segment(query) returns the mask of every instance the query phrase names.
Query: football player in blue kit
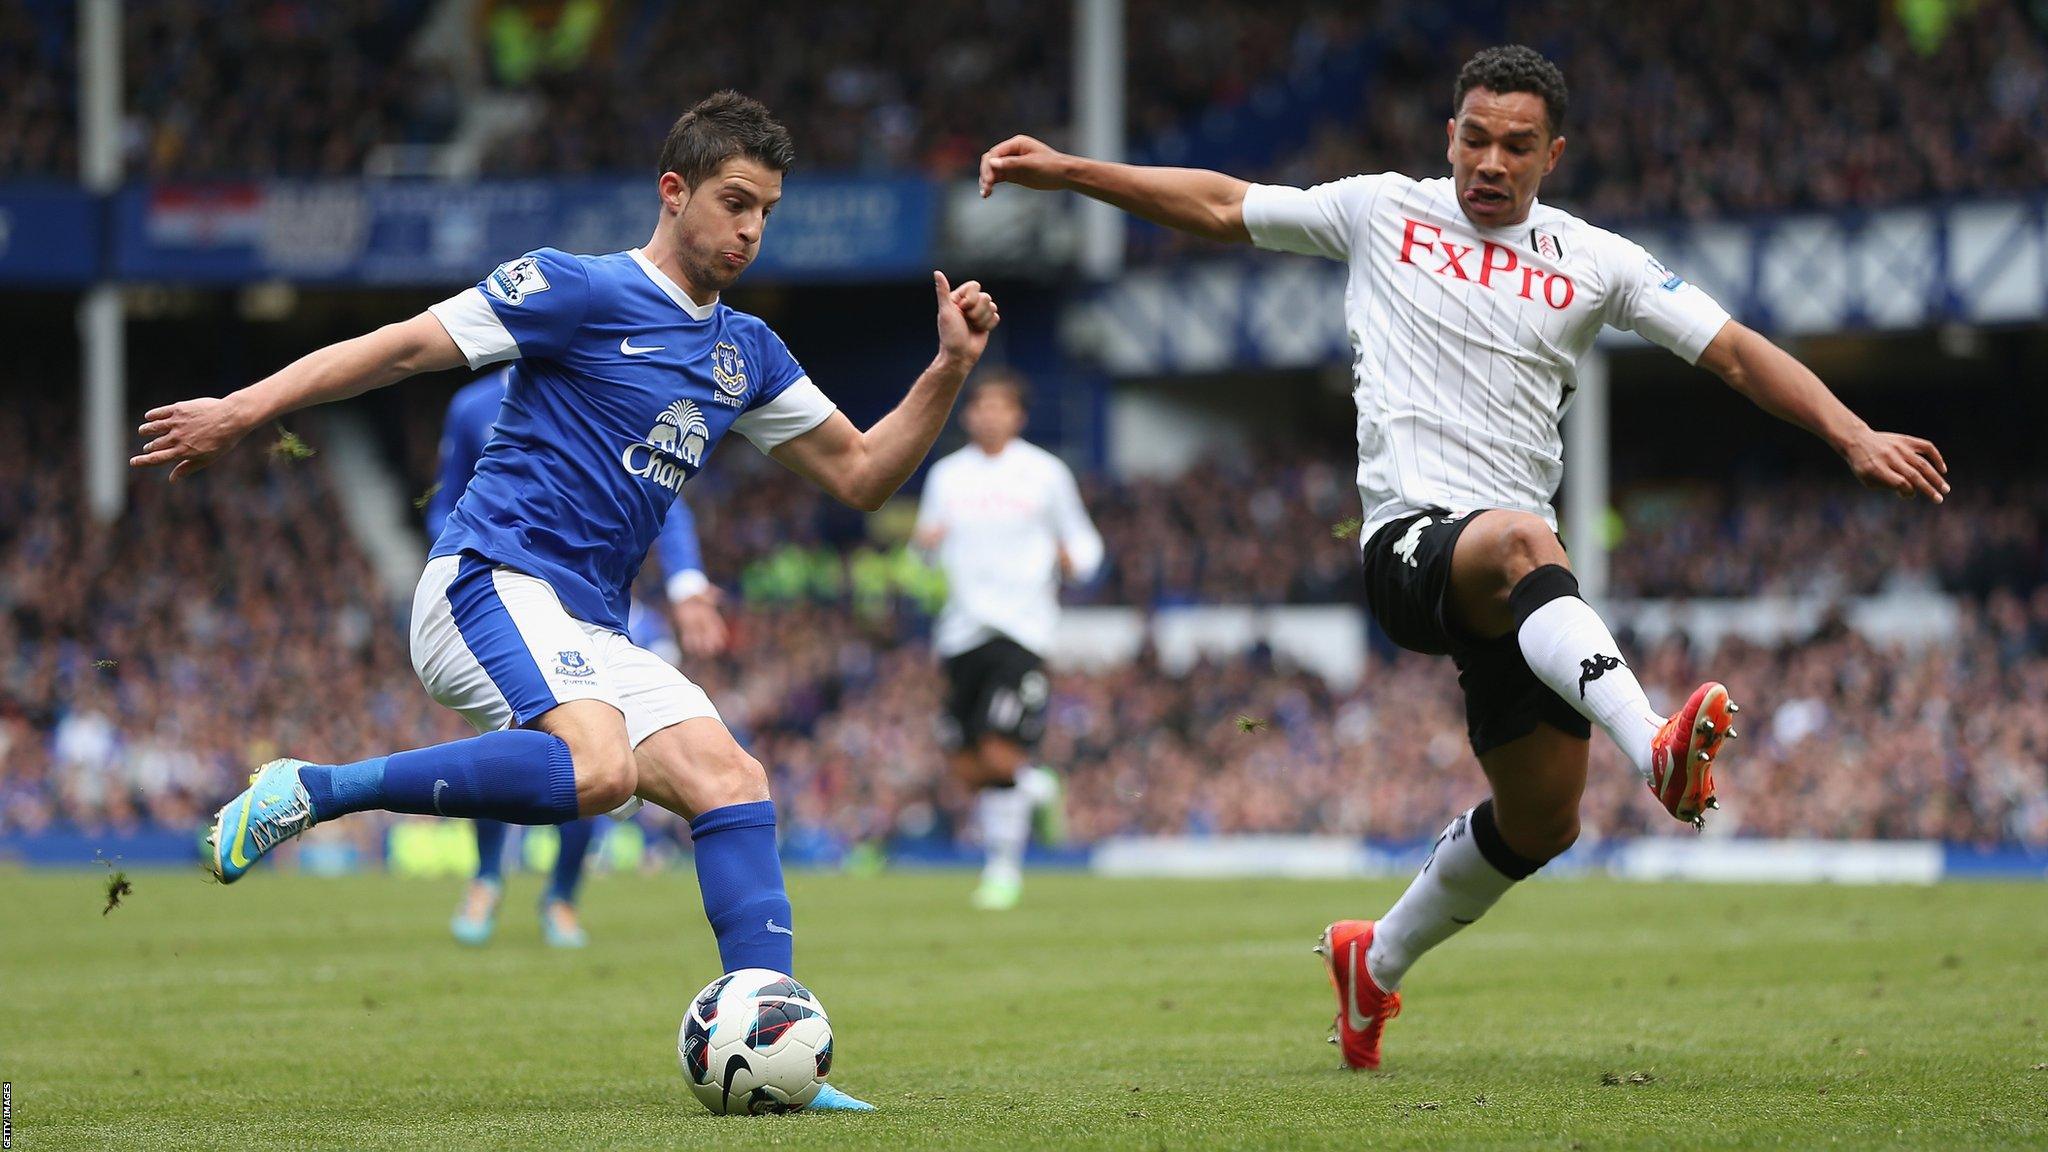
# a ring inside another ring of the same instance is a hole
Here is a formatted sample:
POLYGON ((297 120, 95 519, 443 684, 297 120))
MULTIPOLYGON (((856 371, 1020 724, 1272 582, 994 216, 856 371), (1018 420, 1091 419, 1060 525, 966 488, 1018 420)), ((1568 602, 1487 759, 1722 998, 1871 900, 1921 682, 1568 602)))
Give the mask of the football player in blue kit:
MULTIPOLYGON (((653 549, 680 649, 691 657, 713 656, 724 649, 726 628, 717 606, 717 592, 703 572, 694 515, 680 496, 659 529, 653 549)), ((451 398, 443 424, 436 481, 427 501, 424 517, 428 538, 437 538, 471 479, 503 405, 510 372, 500 368, 461 387, 451 398)), ((553 947, 576 948, 588 942, 575 908, 585 861, 600 839, 603 821, 595 817, 582 817, 557 827, 558 844, 548 885, 542 896, 540 916, 544 939, 553 947)), ((474 822, 478 854, 478 870, 450 924, 457 941, 474 946, 489 942, 503 894, 502 868, 509 826, 502 821, 479 819, 474 822)), ((639 646, 653 649, 660 627, 637 599, 629 604, 627 636, 639 646)))
MULTIPOLYGON (((433 371, 514 361, 496 429, 432 551, 412 606, 412 660, 427 692, 480 730, 470 739, 338 765, 274 759, 214 818, 207 864, 223 884, 237 881, 264 853, 315 824, 366 809, 549 825, 609 812, 637 796, 689 819, 700 891, 726 971, 755 967, 792 972, 793 926, 777 850, 776 812, 763 766, 740 748, 703 692, 675 668, 625 637, 628 590, 668 509, 726 432, 735 431, 842 503, 873 511, 895 493, 929 451, 999 318, 995 302, 972 280, 955 288, 934 271, 939 351, 896 407, 863 433, 836 409, 765 322, 719 302, 755 257, 794 153, 789 134, 757 101, 724 91, 697 104, 671 127, 658 163, 659 220, 644 248, 590 257, 545 248, 500 266, 480 283, 412 318, 318 350, 228 397, 186 400, 146 412, 134 467, 169 465, 175 482, 283 414, 433 371)), ((828 1085, 811 1107, 859 1105, 828 1085)))

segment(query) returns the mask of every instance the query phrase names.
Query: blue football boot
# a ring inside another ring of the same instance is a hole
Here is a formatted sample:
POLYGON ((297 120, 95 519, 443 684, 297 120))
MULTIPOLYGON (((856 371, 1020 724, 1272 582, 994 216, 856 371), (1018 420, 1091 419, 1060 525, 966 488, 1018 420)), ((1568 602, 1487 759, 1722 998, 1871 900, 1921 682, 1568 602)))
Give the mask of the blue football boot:
POLYGON ((487 943, 493 935, 497 913, 502 899, 502 885, 498 880, 479 878, 472 882, 451 922, 451 931, 457 942, 470 946, 481 946, 487 943))
POLYGON ((299 769, 309 762, 283 757, 266 763, 250 776, 250 786, 218 812, 207 839, 207 867, 221 883, 233 883, 270 850, 310 828, 315 823, 308 793, 299 780, 299 769))
POLYGON ((812 1111, 872 1112, 877 1110, 876 1106, 856 1098, 836 1088, 828 1082, 820 1085, 818 1093, 803 1110, 812 1111))

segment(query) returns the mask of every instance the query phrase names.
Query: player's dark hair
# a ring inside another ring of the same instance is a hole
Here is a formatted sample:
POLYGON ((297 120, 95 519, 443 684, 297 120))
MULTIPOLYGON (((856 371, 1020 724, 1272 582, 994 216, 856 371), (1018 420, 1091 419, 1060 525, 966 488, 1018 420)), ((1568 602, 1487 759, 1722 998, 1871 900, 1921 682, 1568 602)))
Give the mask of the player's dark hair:
POLYGON ((971 401, 987 389, 995 389, 1008 392, 1022 410, 1028 413, 1030 409, 1031 394, 1029 384, 1025 376, 1016 369, 1002 365, 988 365, 977 371, 968 386, 966 400, 971 401))
POLYGON ((1477 53, 1460 68, 1454 91, 1453 117, 1461 111, 1465 97, 1473 89, 1484 89, 1499 94, 1526 92, 1541 97, 1546 107, 1548 132, 1553 137, 1561 133, 1569 102, 1568 89, 1562 73, 1555 64, 1535 50, 1522 44, 1486 48, 1477 53))
POLYGON ((763 104, 728 88, 698 102, 674 122, 666 138, 659 159, 660 173, 676 172, 688 187, 694 188, 734 157, 746 157, 778 172, 787 172, 795 159, 794 145, 788 130, 775 120, 763 104))

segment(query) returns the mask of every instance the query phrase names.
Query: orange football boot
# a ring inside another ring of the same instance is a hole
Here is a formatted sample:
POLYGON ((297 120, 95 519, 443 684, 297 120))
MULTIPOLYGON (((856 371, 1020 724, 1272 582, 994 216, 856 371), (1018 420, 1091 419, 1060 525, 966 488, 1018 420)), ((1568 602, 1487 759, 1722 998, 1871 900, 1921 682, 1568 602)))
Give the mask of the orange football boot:
POLYGON ((1315 951, 1324 958, 1339 1005, 1330 1042, 1339 1044, 1349 1068, 1372 1070, 1380 1068, 1382 1033, 1386 1022, 1397 1016, 1402 1008, 1399 992, 1383 992, 1371 978, 1366 962, 1376 925, 1376 921, 1342 920, 1327 926, 1315 951))
POLYGON ((1702 829, 1706 811, 1718 808, 1712 769, 1722 756, 1723 742, 1737 738, 1731 719, 1740 710, 1721 683, 1709 681, 1696 689, 1683 707, 1666 721, 1653 743, 1652 773, 1647 784, 1660 802, 1674 817, 1702 829))

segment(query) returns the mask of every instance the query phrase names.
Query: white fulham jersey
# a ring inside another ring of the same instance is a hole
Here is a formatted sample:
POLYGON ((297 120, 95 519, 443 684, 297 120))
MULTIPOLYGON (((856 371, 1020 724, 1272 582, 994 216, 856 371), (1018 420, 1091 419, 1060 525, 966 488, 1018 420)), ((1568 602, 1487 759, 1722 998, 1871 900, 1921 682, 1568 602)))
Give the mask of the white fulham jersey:
POLYGON ((1352 177, 1305 189, 1254 184, 1245 195, 1242 216, 1258 246, 1347 262, 1346 323, 1353 350, 1360 490, 1366 522, 1360 540, 1400 516, 1437 506, 1458 513, 1495 507, 1533 512, 1557 527, 1551 502, 1562 476, 1561 417, 1574 395, 1576 366, 1604 325, 1635 331, 1693 363, 1730 317, 1711 297, 1671 272, 1637 244, 1538 202, 1517 226, 1481 229, 1463 214, 1450 177, 1417 181, 1396 173, 1352 177))
POLYGON ((993 457, 971 444, 937 461, 929 471, 920 500, 916 529, 943 531, 935 553, 949 584, 948 598, 934 629, 934 646, 941 657, 952 657, 1003 635, 1041 657, 1048 651, 1059 619, 1060 551, 1064 548, 1077 582, 1091 579, 1104 559, 1103 541, 1084 509, 1073 474, 1056 455, 1015 438, 993 457))

